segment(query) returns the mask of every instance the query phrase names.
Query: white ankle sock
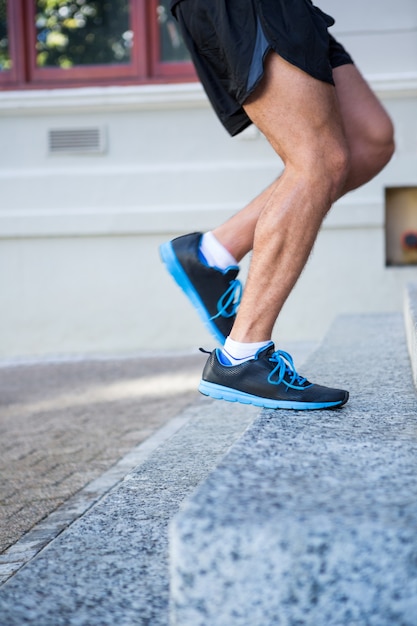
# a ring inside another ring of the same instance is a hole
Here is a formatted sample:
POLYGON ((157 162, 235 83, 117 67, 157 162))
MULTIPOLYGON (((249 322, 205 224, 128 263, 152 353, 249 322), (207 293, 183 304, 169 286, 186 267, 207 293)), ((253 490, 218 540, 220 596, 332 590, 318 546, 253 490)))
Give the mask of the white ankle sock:
POLYGON ((200 251, 209 266, 224 270, 231 266, 237 266, 238 264, 236 260, 229 252, 216 238, 211 231, 203 234, 200 244, 200 251))
POLYGON ((257 352, 272 342, 268 341, 249 343, 243 343, 235 341, 228 336, 222 349, 222 353, 229 362, 233 365, 237 365, 254 358, 257 352))

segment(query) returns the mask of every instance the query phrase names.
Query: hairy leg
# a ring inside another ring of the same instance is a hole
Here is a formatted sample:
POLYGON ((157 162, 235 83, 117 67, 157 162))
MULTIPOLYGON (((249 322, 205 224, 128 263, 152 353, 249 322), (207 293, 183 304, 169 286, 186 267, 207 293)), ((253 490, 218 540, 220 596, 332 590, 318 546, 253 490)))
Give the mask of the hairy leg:
POLYGON ((342 195, 364 184, 370 180, 382 170, 392 157, 394 150, 394 130, 391 120, 383 107, 358 70, 354 65, 348 64, 334 69, 333 74, 340 109, 346 136, 351 156, 351 166, 342 195))
MULTIPOLYGON (((391 121, 384 109, 354 64, 347 64, 336 68, 333 73, 337 97, 347 144, 351 156, 350 167, 345 184, 340 191, 341 196, 367 182, 380 172, 390 159, 394 151, 393 130, 391 121)), ((252 248, 255 229, 258 218, 274 190, 277 181, 274 182, 241 211, 213 231, 217 238, 239 262, 252 248)))
POLYGON ((244 294, 231 335, 234 340, 242 342, 255 342, 269 339, 278 314, 307 261, 324 216, 345 185, 348 168, 348 150, 335 87, 316 80, 273 53, 267 57, 264 80, 245 105, 245 111, 266 137, 286 165, 283 174, 265 193, 265 203, 257 218, 253 240, 253 255, 244 294))

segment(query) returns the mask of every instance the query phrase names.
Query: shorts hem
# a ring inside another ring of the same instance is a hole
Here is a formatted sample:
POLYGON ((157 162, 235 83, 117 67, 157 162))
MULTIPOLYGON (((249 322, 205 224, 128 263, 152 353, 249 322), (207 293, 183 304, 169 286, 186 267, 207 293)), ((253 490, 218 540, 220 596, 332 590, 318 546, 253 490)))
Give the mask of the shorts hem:
MULTIPOLYGON (((242 95, 237 98, 238 103, 242 106, 249 96, 253 94, 253 93, 259 85, 263 78, 265 73, 265 61, 267 56, 270 52, 274 52, 288 63, 307 74, 313 78, 322 82, 325 82, 334 86, 334 79, 330 76, 322 76, 307 68, 302 66, 302 64, 291 59, 280 53, 274 46, 270 45, 262 59, 262 67, 261 71, 250 88, 246 90, 242 95)), ((339 65, 350 63, 348 61, 341 61, 339 65)))

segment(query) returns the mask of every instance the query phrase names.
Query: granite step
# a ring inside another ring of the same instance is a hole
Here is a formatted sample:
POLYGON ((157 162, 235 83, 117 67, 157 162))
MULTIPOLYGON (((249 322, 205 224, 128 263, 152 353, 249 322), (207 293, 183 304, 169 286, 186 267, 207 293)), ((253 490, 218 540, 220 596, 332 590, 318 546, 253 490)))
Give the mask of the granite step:
POLYGON ((300 412, 263 410, 210 475, 183 504, 170 525, 171 599, 171 626, 417 626, 417 397, 410 366, 402 314, 389 314, 344 316, 335 321, 323 344, 306 363, 302 373, 326 384, 349 388, 351 395, 348 405, 336 411, 300 412))
POLYGON ((411 362, 414 382, 417 388, 417 282, 407 284, 405 291, 404 306, 404 314, 407 342, 407 344, 411 362))
MULTIPOLYGON (((180 428, 168 425, 175 433, 169 437, 107 494, 81 516, 0 587, 0 626, 107 626, 167 626, 169 619, 168 539, 167 524, 182 502, 209 473, 259 412, 243 406, 207 401, 189 408, 174 420, 184 423, 180 428)), ((77 507, 86 508, 82 498, 78 505, 72 503, 69 511, 58 512, 31 533, 32 541, 21 541, 12 552, 17 562, 43 539, 52 524, 67 523, 68 517, 77 507)), ((103 476, 104 485, 123 471, 123 462, 108 476, 103 476)), ((95 481, 90 490, 95 495, 102 486, 95 481)))
MULTIPOLYGON (((191 504, 216 475, 216 467, 233 445, 229 455, 233 455, 248 425, 252 434, 266 422, 278 423, 269 412, 262 413, 251 407, 208 401, 177 416, 173 435, 160 437, 165 442, 155 449, 155 444, 142 454, 144 460, 107 494, 0 587, 0 622, 2 626, 33 624, 37 626, 98 626, 110 624, 168 626, 169 581, 168 576, 168 525, 185 499, 191 504)), ((344 349, 340 350, 340 338, 333 334, 306 365, 316 377, 330 383, 345 380, 340 362, 344 357, 344 349)), ((215 621, 183 621, 190 616, 180 614, 183 608, 176 595, 185 572, 179 572, 174 550, 173 557, 173 600, 172 623, 197 626, 201 623, 232 624, 247 623, 251 626, 298 622, 237 621, 222 622, 217 610, 215 621)), ((388 326, 384 326, 384 332, 403 342, 398 316, 388 316, 388 326)), ((285 424, 295 420, 306 427, 310 419, 293 413, 280 412, 275 416, 285 424)), ((401 378, 406 363, 399 359, 397 377, 401 378)), ((193 541, 183 555, 190 559, 194 546, 193 541)), ((178 522, 189 503, 171 526, 175 535, 178 522)), ((367 318, 361 318, 367 328, 375 324, 367 318)), ((123 463, 116 470, 117 477, 122 479, 123 463)), ((106 485, 114 479, 113 474, 102 479, 106 485)), ((366 329, 361 336, 365 343, 370 339, 366 329)), ((195 598, 190 597, 190 609, 195 610, 195 598)), ((368 401, 365 405, 365 418, 371 410, 368 401)), ((261 491, 268 493, 268 486, 261 484, 261 491)), ((321 414, 325 422, 332 413, 321 414)), ((19 545, 15 545, 16 558, 19 558, 19 545)), ((347 327, 351 327, 353 321, 346 317, 347 327)), ((243 467, 242 479, 247 475, 247 468, 243 467)), ((275 445, 273 437, 265 446, 275 445)), ((311 351, 310 345, 300 353, 311 351)), ((338 419, 332 428, 338 428, 338 419)), ((97 485, 93 485, 96 498, 97 485)), ((64 510, 65 524, 68 515, 64 510)), ((85 510, 84 502, 79 509, 85 510)), ((324 622, 320 619, 315 626, 324 622)))

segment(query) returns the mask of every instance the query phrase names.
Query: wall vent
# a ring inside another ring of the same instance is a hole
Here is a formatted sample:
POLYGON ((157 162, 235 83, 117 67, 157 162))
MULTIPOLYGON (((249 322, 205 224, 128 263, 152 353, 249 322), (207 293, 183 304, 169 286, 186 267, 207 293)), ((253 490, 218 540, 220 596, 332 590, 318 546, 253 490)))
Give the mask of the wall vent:
POLYGON ((104 129, 99 127, 91 127, 87 128, 55 129, 49 130, 49 154, 99 154, 105 152, 105 136, 104 129))

